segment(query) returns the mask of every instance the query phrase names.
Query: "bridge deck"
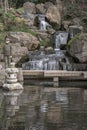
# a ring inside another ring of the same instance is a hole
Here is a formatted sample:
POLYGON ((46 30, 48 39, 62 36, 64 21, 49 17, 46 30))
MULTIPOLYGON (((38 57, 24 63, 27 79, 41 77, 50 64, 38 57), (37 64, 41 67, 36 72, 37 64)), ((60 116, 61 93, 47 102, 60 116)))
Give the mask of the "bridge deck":
POLYGON ((73 77, 75 80, 86 79, 87 79, 87 72, 85 71, 69 71, 55 70, 23 70, 23 76, 31 79, 32 78, 53 78, 53 80, 54 86, 58 87, 59 85, 60 80, 58 79, 61 77, 67 78, 67 80, 68 82, 70 78, 72 81, 73 77))
POLYGON ((43 76, 44 78, 44 71, 42 70, 23 70, 23 75, 26 76, 43 76))
POLYGON ((83 72, 77 71, 78 72, 74 71, 45 71, 44 74, 45 77, 64 77, 71 76, 69 77, 78 76, 83 76, 85 74, 83 72))
POLYGON ((23 70, 23 75, 26 76, 36 76, 49 77, 74 77, 72 76, 78 77, 82 77, 87 78, 87 72, 85 71, 69 71, 55 70, 51 71, 53 70, 23 70))

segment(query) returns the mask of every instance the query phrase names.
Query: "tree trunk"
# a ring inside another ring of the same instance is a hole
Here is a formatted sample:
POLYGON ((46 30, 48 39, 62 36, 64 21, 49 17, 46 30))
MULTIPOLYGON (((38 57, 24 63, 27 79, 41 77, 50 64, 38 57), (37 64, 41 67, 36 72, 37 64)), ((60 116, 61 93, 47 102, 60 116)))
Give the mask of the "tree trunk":
POLYGON ((1 7, 3 10, 3 4, 2 0, 0 1, 1 3, 1 7))
POLYGON ((5 12, 6 14, 9 8, 8 0, 4 0, 5 12))

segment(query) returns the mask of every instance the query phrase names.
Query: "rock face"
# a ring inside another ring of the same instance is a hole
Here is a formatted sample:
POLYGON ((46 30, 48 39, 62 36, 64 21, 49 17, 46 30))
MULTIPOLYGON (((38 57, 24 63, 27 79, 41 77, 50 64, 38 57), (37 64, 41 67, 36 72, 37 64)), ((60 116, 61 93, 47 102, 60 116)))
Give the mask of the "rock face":
POLYGON ((23 47, 15 45, 13 46, 11 46, 11 48, 12 60, 17 63, 21 58, 27 54, 28 54, 28 51, 26 47, 23 47))
POLYGON ((80 34, 81 34, 82 30, 83 32, 83 27, 82 26, 72 25, 73 26, 69 26, 70 39, 71 37, 72 39, 75 35, 80 34))
POLYGON ((35 4, 30 2, 25 2, 24 5, 23 4, 25 14, 32 13, 36 13, 35 6, 35 4))
MULTIPOLYGON (((87 19, 86 17, 87 13, 86 2, 87 4, 86 0, 82 1, 82 0, 77 2, 76 0, 50 0, 50 2, 46 2, 42 3, 40 1, 40 4, 35 4, 31 2, 25 2, 23 7, 24 7, 25 14, 29 20, 31 22, 27 24, 32 25, 30 24, 34 23, 34 17, 33 14, 42 14, 46 15, 46 17, 51 24, 54 29, 58 28, 56 29, 58 30, 59 28, 58 27, 61 23, 62 20, 62 24, 63 26, 63 22, 68 21, 68 23, 66 23, 71 25, 74 24, 84 26, 84 30, 86 31, 87 30, 86 27, 87 19), (80 6, 81 8, 81 9, 79 8, 80 6), (33 20, 31 20, 32 18, 33 20)), ((66 26, 65 29, 67 28, 66 26)))
POLYGON ((38 36, 38 37, 40 40, 44 40, 51 37, 49 35, 47 32, 37 32, 38 36))
POLYGON ((71 40, 70 40, 68 44, 69 48, 69 52, 71 55, 72 56, 78 59, 80 61, 78 62, 85 63, 83 62, 87 63, 87 33, 84 34, 85 33, 80 34, 79 36, 77 35, 71 40))
MULTIPOLYGON (((33 34, 22 32, 10 32, 8 36, 10 39, 11 43, 15 44, 13 43, 19 43, 19 44, 21 47, 25 47, 29 50, 36 49, 38 47, 39 43, 39 42, 36 36, 31 35, 33 34)), ((27 52, 27 51, 26 50, 26 52, 27 52)))
POLYGON ((60 26, 61 22, 61 16, 60 12, 56 6, 53 5, 49 7, 46 14, 46 18, 48 19, 51 24, 55 25, 60 26))
POLYGON ((37 4, 36 7, 36 12, 40 14, 45 14, 46 12, 46 10, 43 3, 39 4, 37 4))
POLYGON ((0 86, 1 88, 3 84, 5 79, 5 70, 2 64, 0 62, 0 86))
POLYGON ((62 12, 62 8, 63 10, 62 5, 62 1, 60 0, 54 0, 54 3, 58 9, 62 12))
MULTIPOLYGON (((7 39, 8 37, 10 41, 9 46, 10 44, 10 50, 11 54, 10 55, 12 56, 12 60, 16 63, 18 63, 23 57, 27 55, 29 50, 33 50, 37 48, 39 46, 39 42, 38 38, 29 33, 19 32, 10 32, 7 37, 7 39)), ((7 55, 8 57, 8 55, 4 50, 5 57, 7 55)), ((6 50, 9 54, 9 50, 8 52, 6 48, 6 50)))

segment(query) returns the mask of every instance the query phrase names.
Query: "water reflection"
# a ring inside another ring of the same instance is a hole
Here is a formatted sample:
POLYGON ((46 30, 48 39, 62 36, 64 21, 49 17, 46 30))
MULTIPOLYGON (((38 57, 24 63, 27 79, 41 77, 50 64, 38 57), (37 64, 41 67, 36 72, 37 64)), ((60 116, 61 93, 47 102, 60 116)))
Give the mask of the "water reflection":
POLYGON ((18 98, 19 96, 22 92, 22 90, 19 90, 10 92, 2 91, 1 93, 3 97, 3 102, 0 104, 2 104, 0 110, 0 111, 2 114, 1 118, 0 119, 1 126, 0 127, 3 129, 0 129, 1 130, 9 130, 10 126, 12 122, 12 118, 16 115, 15 114, 19 109, 18 98))
POLYGON ((87 130, 87 90, 82 89, 78 88, 53 88, 33 87, 27 86, 23 92, 22 91, 13 93, 13 92, 8 93, 6 92, 0 92, 0 130, 87 130))

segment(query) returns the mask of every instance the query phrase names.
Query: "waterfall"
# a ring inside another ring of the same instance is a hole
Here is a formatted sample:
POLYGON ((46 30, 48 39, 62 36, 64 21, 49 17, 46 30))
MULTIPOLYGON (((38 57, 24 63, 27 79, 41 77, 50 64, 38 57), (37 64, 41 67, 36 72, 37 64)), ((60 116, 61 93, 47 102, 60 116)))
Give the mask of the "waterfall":
POLYGON ((68 37, 68 33, 66 32, 56 32, 55 37, 55 49, 60 49, 60 45, 66 45, 67 43, 68 37))
POLYGON ((54 59, 50 59, 48 63, 48 70, 56 70, 56 60, 54 59))
POLYGON ((22 66, 24 66, 23 69, 25 68, 25 69, 29 68, 31 70, 69 70, 71 69, 69 61, 65 54, 66 51, 62 50, 61 51, 60 45, 66 45, 68 37, 68 33, 66 32, 57 32, 56 34, 55 45, 54 49, 54 53, 50 54, 46 54, 45 50, 43 49, 38 50, 40 51, 33 51, 29 52, 29 59, 30 59, 28 63, 25 63, 27 64, 22 66))
MULTIPOLYGON (((30 61, 29 62, 22 65, 23 70, 24 69, 37 70, 58 70, 62 69, 63 70, 67 70, 67 66, 70 64, 68 58, 65 56, 63 51, 61 50, 56 50, 56 53, 52 54, 45 54, 45 51, 38 52, 34 52, 30 53, 29 57, 30 61)), ((70 70, 69 67, 68 69, 70 70)))
POLYGON ((38 20, 39 18, 39 29, 42 31, 46 31, 47 27, 51 27, 51 25, 47 22, 45 20, 45 15, 39 15, 38 18, 39 16, 38 20))

